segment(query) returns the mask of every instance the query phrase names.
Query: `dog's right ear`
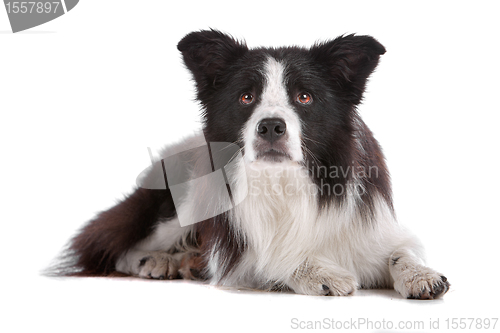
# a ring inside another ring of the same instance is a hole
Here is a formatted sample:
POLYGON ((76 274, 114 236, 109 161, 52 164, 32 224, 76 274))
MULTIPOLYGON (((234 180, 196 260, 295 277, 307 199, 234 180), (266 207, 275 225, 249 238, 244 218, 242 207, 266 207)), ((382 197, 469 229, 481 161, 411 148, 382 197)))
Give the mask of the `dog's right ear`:
POLYGON ((223 70, 233 62, 244 55, 248 50, 246 45, 219 31, 213 30, 203 30, 205 31, 193 32, 184 37, 177 45, 178 50, 182 53, 184 61, 187 67, 192 73, 196 82, 199 96, 204 94, 203 92, 212 90, 217 87, 217 80, 223 70))

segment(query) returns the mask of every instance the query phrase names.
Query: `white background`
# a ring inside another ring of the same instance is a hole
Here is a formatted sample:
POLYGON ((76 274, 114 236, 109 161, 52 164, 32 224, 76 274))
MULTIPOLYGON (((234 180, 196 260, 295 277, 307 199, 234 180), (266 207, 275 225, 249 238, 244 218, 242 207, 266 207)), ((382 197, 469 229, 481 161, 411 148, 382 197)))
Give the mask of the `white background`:
POLYGON ((498 103, 500 64, 498 5, 494 1, 454 2, 267 1, 81 1, 71 12, 49 23, 18 34, 11 34, 6 12, 0 7, 0 141, 1 249, 0 282, 2 305, 0 325, 12 332, 42 331, 61 332, 129 332, 206 331, 213 326, 227 331, 276 332, 292 330, 292 319, 321 321, 325 318, 344 320, 363 318, 373 321, 423 321, 428 331, 430 321, 439 319, 440 329, 446 328, 446 318, 500 317, 498 305, 498 242, 499 156, 498 103), (149 164, 148 147, 155 149, 186 135, 200 125, 190 76, 183 66, 175 45, 186 33, 212 26, 247 41, 249 46, 308 45, 346 33, 370 34, 388 48, 371 80, 360 112, 383 147, 393 179, 395 202, 399 220, 418 234, 428 249, 428 264, 448 276, 453 288, 441 301, 405 301, 392 291, 359 291, 355 297, 335 298, 227 290, 181 281, 143 281, 135 279, 53 279, 40 276, 40 271, 48 265, 75 232, 97 212, 107 208, 133 188, 136 176, 149 164))

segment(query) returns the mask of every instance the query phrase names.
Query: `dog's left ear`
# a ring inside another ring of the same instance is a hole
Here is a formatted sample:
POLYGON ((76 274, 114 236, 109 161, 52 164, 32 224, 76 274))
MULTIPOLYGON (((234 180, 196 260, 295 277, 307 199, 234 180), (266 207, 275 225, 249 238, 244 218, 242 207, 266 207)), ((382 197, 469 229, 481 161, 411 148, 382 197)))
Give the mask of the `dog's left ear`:
POLYGON ((339 37, 331 41, 313 46, 310 51, 315 61, 326 66, 335 89, 339 90, 341 94, 340 98, 345 98, 350 102, 356 105, 361 101, 367 80, 378 64, 380 55, 384 54, 386 50, 379 42, 372 37, 366 36, 347 35, 339 37))
POLYGON ((192 73, 197 84, 198 96, 203 102, 204 95, 217 87, 217 83, 224 69, 231 65, 231 63, 243 56, 248 50, 245 44, 237 41, 230 36, 215 30, 205 30, 203 31, 193 32, 184 37, 177 45, 178 50, 182 53, 184 61, 187 67, 192 73))

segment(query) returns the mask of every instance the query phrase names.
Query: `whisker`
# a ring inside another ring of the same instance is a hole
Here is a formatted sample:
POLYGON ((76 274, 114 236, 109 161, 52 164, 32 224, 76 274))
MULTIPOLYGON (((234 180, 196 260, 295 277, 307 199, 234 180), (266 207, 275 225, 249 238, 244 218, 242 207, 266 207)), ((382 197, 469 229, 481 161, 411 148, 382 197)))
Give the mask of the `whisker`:
POLYGON ((313 159, 313 161, 317 163, 317 165, 321 165, 320 164, 319 160, 312 151, 308 148, 307 147, 303 141, 301 145, 302 147, 313 159))
POLYGON ((233 161, 234 158, 243 151, 244 147, 241 148, 237 150, 229 160, 227 163, 228 164, 233 161))
POLYGON ((303 139, 306 140, 316 143, 316 144, 326 146, 324 143, 311 139, 304 134, 303 135, 303 139))

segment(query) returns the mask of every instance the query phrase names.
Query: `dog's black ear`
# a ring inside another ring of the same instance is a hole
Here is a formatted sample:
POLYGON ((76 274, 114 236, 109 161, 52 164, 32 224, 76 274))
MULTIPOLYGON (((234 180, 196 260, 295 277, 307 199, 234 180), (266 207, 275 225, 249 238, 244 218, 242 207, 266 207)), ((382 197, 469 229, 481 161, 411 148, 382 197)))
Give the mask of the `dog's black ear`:
POLYGON ((368 36, 357 36, 353 34, 339 37, 331 41, 313 46, 310 51, 314 60, 326 66, 333 84, 342 94, 341 98, 345 98, 350 102, 356 105, 361 101, 367 80, 369 76, 377 66, 380 55, 384 54, 386 50, 379 42, 372 37, 368 36))
POLYGON ((177 45, 178 50, 182 53, 184 61, 187 67, 192 73, 197 84, 198 93, 202 94, 204 90, 211 90, 217 86, 217 80, 220 76, 223 70, 236 60, 243 56, 248 50, 246 45, 219 31, 213 30, 205 30, 203 31, 193 32, 184 37, 177 45))

